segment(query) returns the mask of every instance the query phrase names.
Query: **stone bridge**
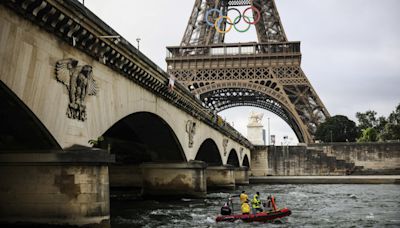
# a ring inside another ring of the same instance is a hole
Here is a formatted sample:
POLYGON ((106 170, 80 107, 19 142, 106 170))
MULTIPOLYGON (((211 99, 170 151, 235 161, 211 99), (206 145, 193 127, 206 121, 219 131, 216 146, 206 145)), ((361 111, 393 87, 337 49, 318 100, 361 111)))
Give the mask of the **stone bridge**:
POLYGON ((46 224, 59 223, 75 225, 109 224, 109 187, 141 187, 145 195, 173 194, 195 196, 203 196, 208 188, 232 188, 237 184, 248 184, 247 167, 250 167, 250 151, 253 145, 219 117, 205 109, 202 103, 184 87, 176 83, 162 70, 111 28, 78 2, 74 0, 59 1, 55 0, 7 0, 0 3, 0 115, 1 119, 0 140, 0 223, 18 222, 46 224))

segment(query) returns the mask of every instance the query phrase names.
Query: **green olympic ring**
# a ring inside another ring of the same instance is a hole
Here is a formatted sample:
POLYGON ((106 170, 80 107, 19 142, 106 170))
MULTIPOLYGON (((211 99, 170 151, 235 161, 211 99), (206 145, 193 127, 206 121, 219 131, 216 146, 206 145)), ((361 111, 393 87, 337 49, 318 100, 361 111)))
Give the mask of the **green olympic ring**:
POLYGON ((239 30, 236 26, 236 24, 235 24, 239 17, 239 22, 242 17, 247 18, 250 22, 250 18, 248 16, 244 16, 240 15, 238 16, 234 19, 233 26, 236 31, 242 33, 246 32, 250 29, 251 25, 251 24, 248 23, 248 27, 247 28, 243 30, 239 30))

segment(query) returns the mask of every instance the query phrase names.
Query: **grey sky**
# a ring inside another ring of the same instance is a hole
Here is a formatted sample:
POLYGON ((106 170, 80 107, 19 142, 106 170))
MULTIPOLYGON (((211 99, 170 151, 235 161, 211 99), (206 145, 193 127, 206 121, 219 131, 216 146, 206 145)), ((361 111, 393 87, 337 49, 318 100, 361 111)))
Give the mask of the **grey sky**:
MULTIPOLYGON (((301 41, 302 53, 302 67, 315 89, 326 106, 331 115, 343 114, 354 120, 356 111, 376 110, 378 114, 387 116, 400 101, 400 0, 276 0, 277 5, 286 34, 291 41, 301 41)), ((172 45, 179 45, 195 0, 155 0, 151 1, 127 0, 86 0, 85 5, 136 47, 136 37, 142 38, 140 50, 161 67, 165 70, 165 46, 172 45)), ((222 112, 229 122, 235 122, 235 126, 246 136, 247 117, 253 108, 238 108, 222 112)), ((271 131, 280 140, 284 134, 295 139, 294 134, 286 124, 273 114, 263 110, 271 120, 271 131)), ((235 42, 256 41, 256 36, 253 28, 247 33, 242 35, 235 32, 228 33, 227 42, 235 42)))

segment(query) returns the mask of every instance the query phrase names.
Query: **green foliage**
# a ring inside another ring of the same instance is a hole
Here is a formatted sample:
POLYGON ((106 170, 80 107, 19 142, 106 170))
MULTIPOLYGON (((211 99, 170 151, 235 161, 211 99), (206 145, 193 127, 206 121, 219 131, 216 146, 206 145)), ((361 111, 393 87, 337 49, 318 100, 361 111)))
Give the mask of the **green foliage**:
POLYGON ((357 118, 359 123, 358 127, 361 129, 373 128, 376 127, 377 123, 378 122, 376 117, 377 113, 377 112, 370 110, 363 113, 357 112, 356 114, 356 118, 357 118))
POLYGON ((354 121, 349 120, 346 116, 338 115, 326 119, 326 121, 318 126, 316 133, 316 139, 325 142, 354 142, 359 135, 359 131, 354 121))
POLYGON ((371 110, 364 113, 357 112, 356 115, 359 123, 358 127, 363 131, 362 136, 357 141, 364 142, 383 141, 392 140, 400 140, 400 103, 394 111, 390 114, 388 118, 382 117, 376 118, 376 112, 371 110))
POLYGON ((88 143, 95 147, 98 147, 101 142, 104 141, 104 137, 102 136, 98 137, 96 140, 94 139, 89 140, 88 143))
POLYGON ((362 130, 362 135, 358 140, 358 142, 373 142, 378 141, 378 133, 376 129, 371 127, 362 130))

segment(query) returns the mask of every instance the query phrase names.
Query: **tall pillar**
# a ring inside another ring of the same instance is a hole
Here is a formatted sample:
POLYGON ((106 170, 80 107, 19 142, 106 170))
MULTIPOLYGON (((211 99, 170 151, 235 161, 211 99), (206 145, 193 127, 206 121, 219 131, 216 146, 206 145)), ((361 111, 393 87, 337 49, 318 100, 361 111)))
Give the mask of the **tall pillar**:
POLYGON ((263 130, 263 126, 261 122, 263 117, 263 115, 262 113, 258 113, 252 112, 249 118, 249 122, 247 126, 247 137, 249 141, 255 145, 265 145, 263 130))
POLYGON ((235 184, 238 185, 248 185, 249 183, 249 168, 244 166, 245 167, 236 167, 234 171, 235 180, 235 184))
POLYGON ((260 146, 256 146, 251 152, 251 176, 264 176, 271 175, 268 164, 268 152, 269 148, 273 148, 274 147, 260 146))
POLYGON ((55 153, 0 153, 0 223, 7 226, 16 223, 26 225, 44 226, 55 225, 62 225, 96 227, 110 227, 109 192, 108 163, 113 162, 114 158, 105 151, 99 150, 55 153))
POLYGON ((191 162, 173 163, 145 163, 141 165, 143 182, 142 192, 143 196, 161 196, 192 197, 205 197, 207 192, 207 188, 205 174, 206 163, 199 161, 189 161, 191 162))
POLYGON ((206 171, 207 177, 207 188, 210 189, 235 189, 235 184, 234 167, 230 165, 226 165, 224 166, 211 166, 207 167, 206 171))

